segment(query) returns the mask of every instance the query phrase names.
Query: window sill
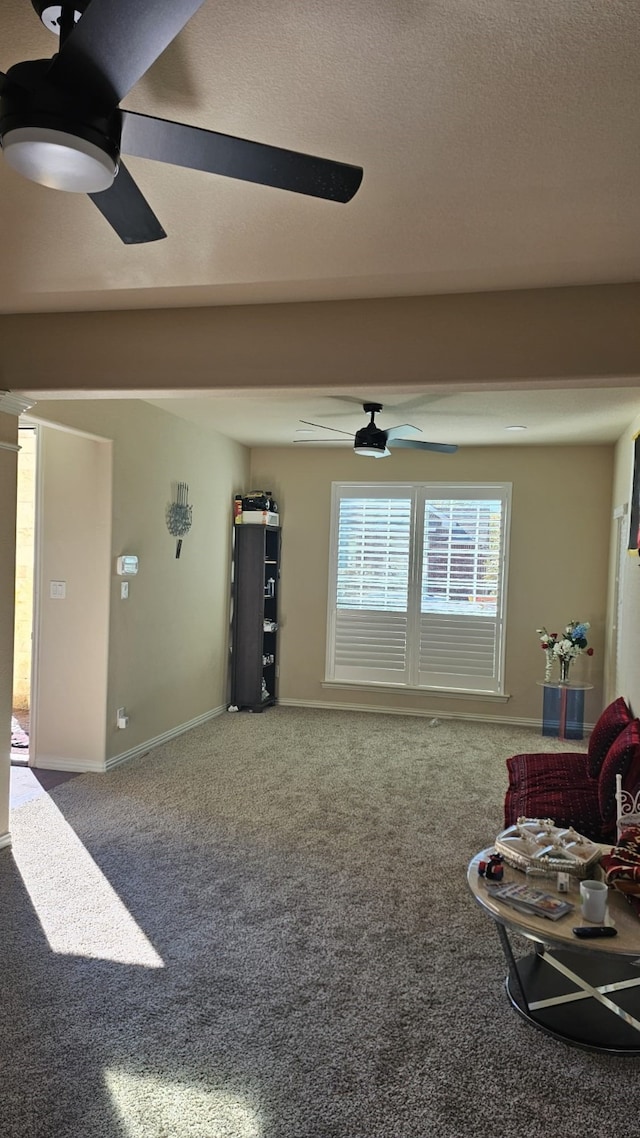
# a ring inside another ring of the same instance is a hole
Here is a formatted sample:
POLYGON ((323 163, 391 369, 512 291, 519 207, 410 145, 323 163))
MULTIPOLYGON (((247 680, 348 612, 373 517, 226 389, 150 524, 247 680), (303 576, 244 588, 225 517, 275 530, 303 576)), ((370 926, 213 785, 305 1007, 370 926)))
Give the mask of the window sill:
POLYGON ((356 683, 326 680, 320 684, 323 688, 362 692, 375 691, 404 695, 424 695, 435 694, 441 697, 456 699, 506 703, 511 699, 510 695, 466 689, 448 689, 433 687, 415 687, 371 682, 367 683, 356 683))

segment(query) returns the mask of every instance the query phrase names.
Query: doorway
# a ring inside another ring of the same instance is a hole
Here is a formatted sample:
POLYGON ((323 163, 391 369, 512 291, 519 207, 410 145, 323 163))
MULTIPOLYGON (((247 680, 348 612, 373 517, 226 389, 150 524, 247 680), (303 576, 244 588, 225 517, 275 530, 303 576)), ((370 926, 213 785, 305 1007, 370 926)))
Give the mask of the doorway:
POLYGON ((17 526, 14 708, 12 718, 27 737, 27 746, 19 733, 11 750, 11 763, 55 771, 105 770, 110 580, 112 448, 110 440, 30 418, 24 434, 20 428, 18 464, 18 522, 17 526))
POLYGON ((13 689, 11 731, 11 765, 28 765, 32 694, 31 689, 34 598, 36 480, 37 442, 35 426, 19 426, 18 437, 19 448, 17 470, 16 554, 15 589, 13 689))

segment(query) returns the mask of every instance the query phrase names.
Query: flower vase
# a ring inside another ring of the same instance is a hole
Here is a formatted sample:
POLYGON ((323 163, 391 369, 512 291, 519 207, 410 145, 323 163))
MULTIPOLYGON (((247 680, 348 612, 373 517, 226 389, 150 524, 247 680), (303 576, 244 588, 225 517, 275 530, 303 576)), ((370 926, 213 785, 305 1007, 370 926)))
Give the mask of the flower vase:
POLYGON ((559 661, 560 669, 560 683, 569 683, 569 675, 571 660, 569 657, 560 657, 559 661))

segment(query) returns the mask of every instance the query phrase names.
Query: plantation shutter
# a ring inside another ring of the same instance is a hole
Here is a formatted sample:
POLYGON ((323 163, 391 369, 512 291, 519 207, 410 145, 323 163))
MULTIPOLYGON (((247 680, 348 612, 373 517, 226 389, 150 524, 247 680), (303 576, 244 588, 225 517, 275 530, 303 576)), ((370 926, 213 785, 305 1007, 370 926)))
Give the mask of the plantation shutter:
POLYGON ((427 499, 424 517, 419 646, 418 686, 449 687, 491 692, 500 691, 502 619, 503 508, 501 499, 457 498, 427 499))
POLYGON ((407 683, 407 635, 411 537, 412 498, 368 495, 354 490, 355 495, 339 497, 336 555, 337 564, 333 638, 333 678, 340 680, 407 683))
POLYGON ((505 484, 342 484, 334 484, 334 493, 327 660, 327 680, 348 683, 376 683, 404 687, 492 694, 503 693, 506 541, 510 487, 505 484))

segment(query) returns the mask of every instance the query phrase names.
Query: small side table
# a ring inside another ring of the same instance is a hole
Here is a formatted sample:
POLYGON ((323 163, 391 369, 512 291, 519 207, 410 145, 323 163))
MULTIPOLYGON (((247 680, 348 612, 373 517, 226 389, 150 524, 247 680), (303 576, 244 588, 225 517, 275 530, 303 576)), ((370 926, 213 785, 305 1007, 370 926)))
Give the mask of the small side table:
POLYGON ((543 687, 543 718, 542 735, 556 737, 562 740, 583 740, 584 712, 584 692, 593 688, 594 684, 570 681, 538 681, 538 685, 543 687))

